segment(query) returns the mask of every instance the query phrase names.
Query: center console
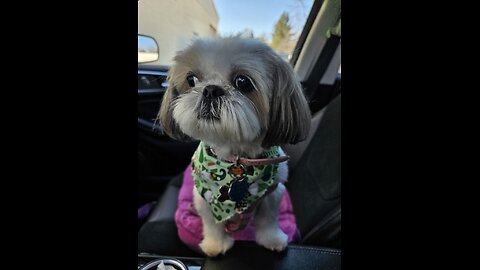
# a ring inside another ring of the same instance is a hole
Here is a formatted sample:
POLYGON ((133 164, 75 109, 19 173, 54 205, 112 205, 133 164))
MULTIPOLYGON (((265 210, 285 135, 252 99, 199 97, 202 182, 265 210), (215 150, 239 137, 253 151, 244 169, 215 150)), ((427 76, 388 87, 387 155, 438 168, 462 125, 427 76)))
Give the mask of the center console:
POLYGON ((251 242, 242 242, 240 241, 235 243, 234 247, 225 254, 214 258, 176 257, 163 256, 143 253, 138 255, 138 269, 147 270, 156 270, 159 264, 163 261, 164 265, 170 265, 177 270, 219 270, 223 269, 234 270, 244 269, 257 270, 268 270, 272 269, 279 270, 322 269, 326 270, 341 269, 341 251, 333 249, 303 246, 290 245, 282 253, 270 251, 251 242))

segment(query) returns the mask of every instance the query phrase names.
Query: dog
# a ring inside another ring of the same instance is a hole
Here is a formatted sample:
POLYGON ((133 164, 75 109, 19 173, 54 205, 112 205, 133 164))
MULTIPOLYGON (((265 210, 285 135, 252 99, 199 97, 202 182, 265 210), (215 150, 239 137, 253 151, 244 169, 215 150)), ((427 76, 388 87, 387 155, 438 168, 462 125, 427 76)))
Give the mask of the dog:
POLYGON ((255 242, 271 250, 282 251, 288 244, 288 236, 279 228, 278 219, 279 204, 285 191, 284 184, 288 176, 287 156, 279 146, 289 143, 294 144, 305 139, 309 131, 311 115, 307 101, 291 66, 267 45, 256 40, 237 37, 195 39, 190 46, 176 54, 167 78, 169 85, 164 95, 157 119, 164 133, 175 139, 183 141, 199 140, 200 144, 192 158, 192 172, 195 185, 193 189, 193 205, 203 224, 203 239, 198 247, 208 256, 216 256, 229 250, 234 244, 231 232, 245 227, 252 217, 255 230, 255 242))

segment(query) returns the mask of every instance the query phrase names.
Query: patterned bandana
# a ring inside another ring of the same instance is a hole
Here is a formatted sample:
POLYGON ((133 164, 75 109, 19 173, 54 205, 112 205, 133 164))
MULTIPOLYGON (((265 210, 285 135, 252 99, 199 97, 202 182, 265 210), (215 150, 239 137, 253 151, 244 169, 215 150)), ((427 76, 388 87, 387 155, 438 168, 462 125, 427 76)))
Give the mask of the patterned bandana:
MULTIPOLYGON (((192 174, 196 188, 199 193, 208 203, 217 223, 223 222, 231 218, 236 214, 242 214, 249 211, 255 203, 275 187, 274 181, 278 168, 278 164, 263 165, 257 166, 249 166, 223 161, 217 158, 212 152, 209 147, 205 147, 204 143, 201 141, 192 158, 192 174)), ((274 146, 262 154, 264 158, 280 157, 279 146, 274 146)))

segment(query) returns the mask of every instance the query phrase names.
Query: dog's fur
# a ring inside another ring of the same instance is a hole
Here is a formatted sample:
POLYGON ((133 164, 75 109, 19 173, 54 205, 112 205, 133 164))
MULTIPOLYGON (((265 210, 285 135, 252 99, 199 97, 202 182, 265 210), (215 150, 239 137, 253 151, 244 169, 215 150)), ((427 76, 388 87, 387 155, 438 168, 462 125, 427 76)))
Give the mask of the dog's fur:
MULTIPOLYGON (((203 141, 214 149, 218 157, 222 159, 235 155, 246 157, 255 158, 270 146, 299 142, 307 136, 310 125, 310 112, 300 84, 296 78, 290 65, 265 44, 254 40, 230 37, 228 38, 197 39, 186 49, 177 53, 168 76, 169 86, 163 98, 158 118, 164 132, 170 136, 179 140, 197 139, 203 141), (235 79, 239 74, 248 77, 253 87, 253 91, 241 91, 235 87, 235 79), (212 85, 220 87, 225 93, 214 100, 204 98, 204 87, 212 85), (195 85, 191 86, 187 80, 188 76, 195 76, 195 85)), ((277 217, 279 204, 285 190, 283 183, 287 180, 288 170, 286 162, 280 164, 276 180, 279 184, 276 189, 265 197, 257 207, 254 219, 257 243, 273 250, 281 251, 287 246, 287 236, 278 227, 277 217)), ((199 247, 209 256, 215 256, 226 251, 232 247, 234 241, 224 230, 224 224, 216 224, 207 202, 194 189, 194 206, 202 219, 204 238, 199 247)))

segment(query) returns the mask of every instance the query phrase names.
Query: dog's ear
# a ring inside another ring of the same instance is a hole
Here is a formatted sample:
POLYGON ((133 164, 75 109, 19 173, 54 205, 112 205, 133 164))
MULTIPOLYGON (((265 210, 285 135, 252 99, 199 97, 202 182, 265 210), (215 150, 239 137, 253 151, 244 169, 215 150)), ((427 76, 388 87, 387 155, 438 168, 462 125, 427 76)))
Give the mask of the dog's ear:
POLYGON ((292 68, 286 61, 275 55, 274 57, 275 61, 271 68, 273 69, 273 82, 274 88, 272 91, 272 97, 270 101, 270 105, 269 120, 267 132, 262 143, 262 147, 269 147, 275 145, 280 145, 289 143, 294 144, 306 139, 310 128, 311 114, 308 103, 303 93, 302 86, 296 77, 292 68))
POLYGON ((173 117, 173 108, 172 104, 179 94, 177 90, 175 85, 170 81, 171 75, 169 75, 167 79, 171 84, 167 89, 163 96, 161 103, 159 112, 157 116, 157 120, 160 124, 162 132, 175 139, 181 141, 189 141, 192 139, 184 134, 180 129, 178 125, 173 117))

